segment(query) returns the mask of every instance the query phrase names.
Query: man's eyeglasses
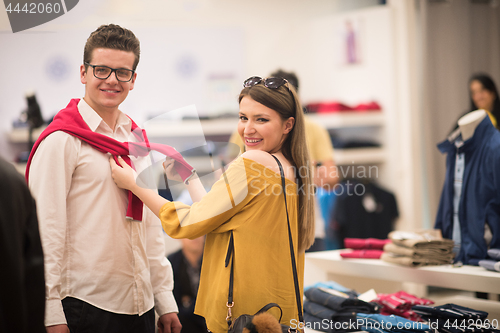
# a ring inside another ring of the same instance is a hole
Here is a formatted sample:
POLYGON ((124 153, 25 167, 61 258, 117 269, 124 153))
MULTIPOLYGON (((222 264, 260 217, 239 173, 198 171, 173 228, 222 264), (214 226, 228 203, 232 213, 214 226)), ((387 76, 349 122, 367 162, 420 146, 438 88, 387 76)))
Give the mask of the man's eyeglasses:
MULTIPOLYGON (((252 77, 251 77, 244 81, 243 85, 246 89, 246 87, 251 87, 259 84, 263 82, 265 87, 273 89, 277 89, 282 86, 289 82, 285 79, 280 77, 271 77, 264 79, 260 77, 256 76, 252 77)), ((285 86, 289 89, 287 85, 285 86)))
POLYGON ((106 66, 98 65, 92 65, 86 62, 84 64, 93 68, 93 73, 96 78, 103 80, 107 79, 114 71, 117 80, 121 82, 129 82, 132 78, 135 71, 133 70, 121 68, 115 69, 106 66))

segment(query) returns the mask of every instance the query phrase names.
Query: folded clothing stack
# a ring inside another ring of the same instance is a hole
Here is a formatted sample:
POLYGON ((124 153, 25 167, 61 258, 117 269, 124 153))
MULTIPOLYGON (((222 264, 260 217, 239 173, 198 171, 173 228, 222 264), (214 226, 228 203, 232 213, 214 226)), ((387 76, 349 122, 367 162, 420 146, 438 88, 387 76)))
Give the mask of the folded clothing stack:
POLYGON ((354 289, 351 289, 344 286, 334 281, 330 280, 330 281, 323 282, 325 281, 319 282, 317 282, 311 285, 307 286, 304 287, 304 292, 311 288, 324 289, 328 290, 329 292, 334 293, 335 291, 341 293, 339 294, 345 297, 356 298, 357 298, 358 294, 354 289))
MULTIPOLYGON (((422 305, 415 305, 411 309, 421 316, 423 320, 427 321, 430 327, 439 332, 454 333, 465 333, 470 332, 479 333, 498 332, 496 329, 497 327, 487 319, 488 313, 486 312, 469 308, 451 303, 434 307, 422 305)), ((498 324, 495 319, 491 322, 498 324)))
POLYGON ((428 325, 421 322, 417 322, 395 315, 371 314, 358 313, 357 316, 358 329, 361 331, 365 331, 371 333, 384 333, 388 332, 411 333, 430 332, 428 325))
POLYGON ((499 271, 500 273, 500 249, 492 248, 494 249, 489 249, 487 252, 489 257, 493 259, 487 259, 479 260, 479 266, 486 268, 488 270, 495 271, 499 271))
POLYGON ((381 305, 380 313, 384 315, 389 315, 394 314, 402 317, 408 319, 415 321, 421 321, 421 317, 416 312, 412 310, 412 306, 417 305, 427 305, 434 304, 434 302, 430 300, 414 296, 403 291, 401 291, 391 294, 377 294, 377 298, 373 301, 381 305))
POLYGON ((345 248, 353 250, 343 251, 340 254, 342 258, 358 258, 379 259, 383 252, 384 246, 392 241, 389 239, 363 238, 344 238, 344 244, 345 248))
POLYGON ((337 331, 356 331, 360 329, 354 327, 357 319, 356 316, 359 313, 377 313, 379 309, 379 305, 373 302, 366 302, 359 299, 351 293, 347 294, 333 289, 329 289, 321 287, 308 287, 304 293, 306 299, 303 306, 304 314, 304 320, 307 326, 319 331, 328 332, 335 327, 337 331), (338 325, 333 324, 338 322, 338 325), (345 328, 339 330, 338 328, 345 328))
POLYGON ((381 106, 375 101, 371 101, 364 103, 359 103, 358 105, 352 106, 343 103, 338 101, 330 101, 332 102, 311 103, 307 104, 306 107, 307 112, 312 113, 327 113, 349 111, 359 112, 366 111, 381 111, 381 106))
POLYGON ((454 255, 452 251, 454 242, 449 239, 443 239, 440 230, 434 229, 430 230, 426 230, 410 232, 400 231, 391 231, 388 236, 392 242, 384 245, 384 251, 380 259, 387 262, 413 267, 428 265, 436 265, 449 264, 453 262, 454 255))

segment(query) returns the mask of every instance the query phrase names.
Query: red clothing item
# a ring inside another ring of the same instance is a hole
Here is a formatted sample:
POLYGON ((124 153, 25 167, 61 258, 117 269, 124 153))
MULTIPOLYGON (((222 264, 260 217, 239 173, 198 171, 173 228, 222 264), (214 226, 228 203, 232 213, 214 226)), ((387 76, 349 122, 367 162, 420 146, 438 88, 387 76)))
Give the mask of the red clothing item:
POLYGON ((343 258, 357 258, 376 259, 380 259, 381 256, 383 252, 382 250, 352 250, 354 251, 350 251, 340 252, 340 256, 343 258))
POLYGON ((322 113, 329 113, 343 111, 352 111, 353 109, 349 106, 339 102, 333 102, 311 103, 307 105, 307 109, 311 112, 322 113))
POLYGON ((385 244, 391 242, 391 240, 389 239, 364 238, 363 238, 345 238, 344 241, 345 248, 358 249, 378 249, 382 250, 385 244))
MULTIPOLYGON (((81 116, 77 108, 80 99, 72 99, 66 108, 57 113, 53 120, 45 130, 41 134, 35 143, 29 157, 27 164, 25 177, 28 183, 29 177, 29 170, 32 159, 39 145, 47 136, 56 131, 62 131, 76 137, 92 146, 94 148, 103 153, 110 153, 118 164, 117 156, 121 156, 126 163, 131 165, 129 154, 135 157, 142 156, 147 156, 151 150, 155 150, 175 160, 175 166, 176 170, 184 181, 188 179, 195 171, 173 147, 166 145, 154 143, 150 143, 146 135, 145 131, 139 128, 131 118, 131 129, 138 142, 120 142, 110 137, 92 131, 88 126, 81 116)), ((130 191, 128 191, 128 204, 126 216, 135 220, 142 221, 143 202, 130 191)))
POLYGON ((381 109, 380 105, 376 102, 372 101, 373 102, 365 103, 361 103, 354 107, 353 109, 357 111, 377 111, 381 110, 381 109))
POLYGON ((377 294, 377 297, 374 301, 382 306, 381 313, 386 315, 395 314, 400 316, 411 320, 418 321, 421 319, 419 315, 414 312, 411 308, 414 305, 427 305, 434 304, 434 302, 428 299, 420 298, 402 291, 397 292, 392 294, 377 294))

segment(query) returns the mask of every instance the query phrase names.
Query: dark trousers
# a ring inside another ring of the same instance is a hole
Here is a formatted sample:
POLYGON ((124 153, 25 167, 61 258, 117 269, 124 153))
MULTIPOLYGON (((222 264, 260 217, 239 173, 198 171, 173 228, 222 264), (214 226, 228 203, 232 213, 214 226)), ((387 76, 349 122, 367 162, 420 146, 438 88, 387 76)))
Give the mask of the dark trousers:
POLYGON ((66 319, 71 333, 155 333, 155 313, 154 308, 147 312, 141 316, 137 315, 118 314, 103 310, 81 300, 67 296, 62 302, 63 307, 66 319))

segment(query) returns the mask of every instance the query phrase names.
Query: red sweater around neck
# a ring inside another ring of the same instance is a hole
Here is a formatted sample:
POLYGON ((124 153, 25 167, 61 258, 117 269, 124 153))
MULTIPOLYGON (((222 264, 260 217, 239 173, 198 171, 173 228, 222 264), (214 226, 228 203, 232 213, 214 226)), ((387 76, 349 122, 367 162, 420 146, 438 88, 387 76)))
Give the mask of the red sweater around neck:
MULTIPOLYGON (((27 182, 29 181, 29 172, 32 159, 36 151, 42 140, 55 131, 62 131, 76 137, 92 146, 94 148, 103 153, 110 153, 118 164, 117 156, 121 156, 130 166, 131 162, 129 156, 147 156, 151 150, 157 151, 176 160, 175 168, 183 180, 188 179, 195 171, 174 148, 164 144, 150 143, 146 135, 145 131, 139 128, 131 118, 132 125, 131 129, 138 141, 139 142, 120 142, 108 136, 92 131, 82 117, 78 110, 78 104, 81 99, 72 99, 66 108, 57 113, 53 120, 41 134, 35 143, 29 157, 26 169, 25 177, 27 182)), ((128 204, 126 216, 135 220, 142 221, 143 202, 130 191, 128 191, 128 204)))

